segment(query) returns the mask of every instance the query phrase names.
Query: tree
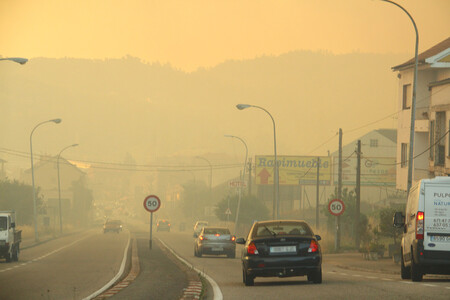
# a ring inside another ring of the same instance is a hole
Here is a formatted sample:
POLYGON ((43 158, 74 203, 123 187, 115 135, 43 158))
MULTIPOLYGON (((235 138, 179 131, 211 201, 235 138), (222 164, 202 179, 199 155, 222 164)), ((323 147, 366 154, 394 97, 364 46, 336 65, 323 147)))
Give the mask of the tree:
POLYGON ((379 228, 380 234, 384 236, 393 238, 394 245, 395 244, 397 244, 397 240, 399 236, 401 236, 402 232, 402 228, 397 228, 393 226, 393 216, 397 209, 393 208, 383 208, 379 213, 379 220, 380 218, 379 228))
MULTIPOLYGON (((239 216, 239 224, 252 224, 256 220, 261 220, 268 219, 269 215, 269 210, 258 198, 254 196, 250 196, 246 195, 241 197, 241 202, 239 216)), ((229 221, 235 222, 238 200, 238 195, 229 195, 223 199, 216 205, 215 212, 216 215, 220 220, 225 221, 229 218, 229 221), (229 208, 231 212, 229 216, 225 213, 229 208)))
MULTIPOLYGON (((346 235, 349 237, 354 237, 354 230, 356 203, 356 195, 354 190, 348 190, 348 188, 343 188, 341 200, 344 202, 345 208, 345 212, 340 216, 341 231, 342 235, 346 235)), ((359 221, 357 228, 360 237, 366 237, 368 232, 368 220, 367 216, 361 213, 359 221)), ((327 216, 327 225, 330 231, 332 231, 334 227, 335 220, 335 216, 331 215, 328 211, 327 205, 323 207, 322 212, 327 216)), ((336 187, 334 194, 331 194, 329 200, 330 201, 337 198, 337 189, 336 187)))
MULTIPOLYGON (((33 191, 32 186, 23 183, 16 180, 12 181, 6 178, 0 181, 0 210, 16 210, 17 224, 32 224, 34 219, 33 214, 34 205, 33 200, 33 191)), ((40 195, 40 191, 39 186, 36 190, 36 204, 39 209, 42 203, 42 198, 40 195)))

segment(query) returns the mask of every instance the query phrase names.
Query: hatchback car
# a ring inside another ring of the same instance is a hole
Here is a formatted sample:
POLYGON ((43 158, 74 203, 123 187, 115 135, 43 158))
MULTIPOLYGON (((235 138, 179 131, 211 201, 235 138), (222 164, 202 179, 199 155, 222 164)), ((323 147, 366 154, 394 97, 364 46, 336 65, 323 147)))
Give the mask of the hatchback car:
POLYGON ((201 258, 203 254, 216 255, 227 255, 228 258, 235 258, 235 253, 236 247, 235 240, 235 236, 231 235, 231 234, 228 228, 216 227, 203 227, 199 234, 195 240, 194 249, 194 255, 201 258))
POLYGON ((242 254, 242 265, 243 281, 246 286, 253 286, 255 277, 276 277, 307 276, 308 281, 315 283, 322 283, 322 270, 321 266, 322 260, 321 249, 318 241, 322 240, 319 235, 315 235, 310 227, 306 222, 297 220, 274 220, 270 221, 265 221, 255 222, 250 230, 247 239, 241 238, 237 239, 236 243, 245 245, 242 254))
POLYGON ((170 232, 171 225, 169 220, 158 220, 157 223, 157 231, 165 231, 170 232))
POLYGON ((109 232, 113 232, 120 233, 118 232, 122 231, 122 222, 119 220, 108 220, 104 223, 103 230, 104 233, 109 232))

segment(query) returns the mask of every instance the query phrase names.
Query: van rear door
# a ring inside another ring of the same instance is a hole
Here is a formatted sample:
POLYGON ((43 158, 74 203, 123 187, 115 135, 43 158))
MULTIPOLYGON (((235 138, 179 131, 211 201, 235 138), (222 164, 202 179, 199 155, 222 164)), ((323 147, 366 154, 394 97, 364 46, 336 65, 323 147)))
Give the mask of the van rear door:
POLYGON ((442 184, 425 183, 424 187, 425 191, 424 220, 424 249, 431 251, 450 251, 450 183, 442 184))

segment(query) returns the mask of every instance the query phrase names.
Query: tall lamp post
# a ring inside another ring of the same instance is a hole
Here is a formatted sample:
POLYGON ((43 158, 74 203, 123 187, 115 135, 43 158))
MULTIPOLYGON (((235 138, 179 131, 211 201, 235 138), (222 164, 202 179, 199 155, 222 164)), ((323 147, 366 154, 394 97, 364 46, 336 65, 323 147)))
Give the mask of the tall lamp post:
POLYGON ((274 185, 273 207, 273 218, 275 219, 279 219, 279 186, 278 165, 277 161, 276 140, 276 128, 274 119, 270 113, 265 109, 259 106, 252 105, 246 104, 239 104, 235 106, 240 110, 242 110, 251 107, 258 108, 266 112, 270 117, 273 123, 274 141, 274 181, 273 185, 274 185))
MULTIPOLYGON (((244 164, 242 179, 243 183, 245 180, 246 167, 248 155, 248 148, 244 140, 241 138, 237 136, 229 135, 224 135, 225 137, 229 137, 238 139, 244 144, 246 151, 245 159, 244 164)), ((239 189, 239 195, 237 208, 236 212, 235 223, 235 236, 237 231, 238 219, 239 215, 241 198, 242 192, 242 187, 240 184, 239 189)))
POLYGON ((11 58, 0 58, 0 60, 7 60, 15 62, 23 65, 24 64, 29 60, 27 58, 13 57, 11 58))
POLYGON ((59 153, 57 157, 57 168, 58 186, 58 196, 59 214, 59 218, 60 232, 61 236, 63 232, 62 220, 62 216, 61 199, 60 177, 60 171, 59 162, 61 154, 63 151, 69 148, 78 146, 78 144, 72 144, 62 149, 59 153))
POLYGON ((209 182, 210 196, 210 202, 212 199, 212 166, 211 162, 207 159, 203 157, 197 156, 195 157, 198 159, 200 159, 205 161, 209 164, 210 170, 210 178, 209 182))
POLYGON ((51 122, 58 124, 63 120, 60 119, 51 119, 53 120, 48 120, 40 123, 35 126, 31 132, 30 137, 30 148, 31 164, 32 180, 33 200, 33 209, 34 223, 35 239, 36 243, 39 239, 38 240, 37 221, 37 214, 36 195, 35 190, 34 169, 33 157, 32 142, 32 137, 35 130, 41 125, 51 122))
POLYGON ((415 124, 416 97, 416 91, 418 68, 418 49, 419 37, 417 27, 414 20, 407 10, 400 5, 392 1, 388 0, 380 0, 382 1, 390 3, 398 7, 404 11, 408 16, 413 24, 416 36, 415 49, 415 59, 414 70, 413 87, 411 109, 410 137, 409 153, 408 162, 408 169, 407 190, 408 195, 412 184, 413 164, 414 152, 415 124))

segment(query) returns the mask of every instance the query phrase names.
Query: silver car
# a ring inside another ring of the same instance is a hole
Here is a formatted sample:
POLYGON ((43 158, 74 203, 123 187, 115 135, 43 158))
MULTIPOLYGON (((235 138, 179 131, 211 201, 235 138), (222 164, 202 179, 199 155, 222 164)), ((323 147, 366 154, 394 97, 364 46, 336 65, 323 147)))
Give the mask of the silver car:
POLYGON ((235 242, 235 236, 231 235, 229 229, 224 227, 203 227, 199 234, 196 236, 194 248, 194 255, 197 257, 202 257, 203 254, 216 255, 227 255, 228 258, 235 258, 236 243, 235 242))

